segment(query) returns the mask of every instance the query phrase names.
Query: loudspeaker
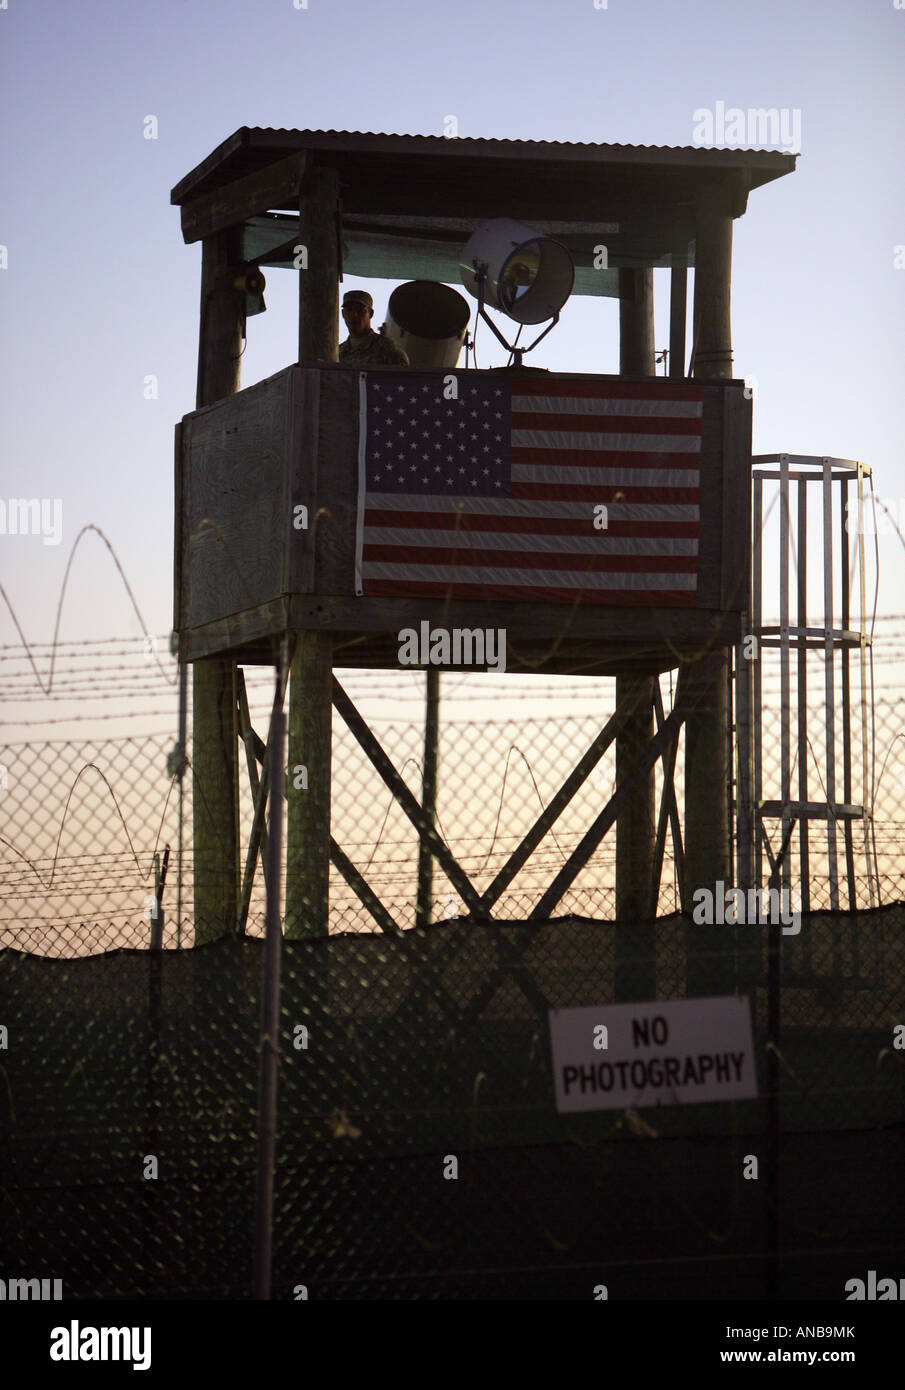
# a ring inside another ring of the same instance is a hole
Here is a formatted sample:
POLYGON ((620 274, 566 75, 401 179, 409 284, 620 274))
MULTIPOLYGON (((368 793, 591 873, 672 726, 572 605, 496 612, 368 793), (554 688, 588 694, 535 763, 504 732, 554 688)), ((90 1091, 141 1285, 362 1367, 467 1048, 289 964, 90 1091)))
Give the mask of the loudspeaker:
POLYGON ((456 367, 470 317, 470 307, 467 300, 453 289, 438 282, 417 279, 397 287, 390 296, 384 332, 408 354, 410 366, 422 368, 456 367))

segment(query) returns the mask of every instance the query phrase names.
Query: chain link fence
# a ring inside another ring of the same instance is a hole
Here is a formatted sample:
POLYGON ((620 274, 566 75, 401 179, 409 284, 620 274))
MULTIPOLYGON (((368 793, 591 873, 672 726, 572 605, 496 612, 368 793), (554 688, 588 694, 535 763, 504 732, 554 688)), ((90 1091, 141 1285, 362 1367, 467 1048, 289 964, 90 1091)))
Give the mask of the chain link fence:
MULTIPOLYGON (((172 849, 164 898, 164 945, 192 946, 192 777, 183 780, 183 857, 179 865, 179 787, 166 769, 174 739, 163 734, 79 742, 50 741, 10 744, 3 747, 2 836, 0 843, 0 945, 51 956, 74 956, 149 944, 155 853, 172 849)), ((549 801, 612 711, 612 693, 598 715, 443 721, 441 708, 437 812, 439 831, 479 891, 488 884, 549 801)), ((332 825, 334 837, 402 927, 414 925, 419 844, 414 828, 342 722, 334 722, 332 825)), ((876 704, 876 798, 870 858, 858 823, 853 836, 856 906, 871 905, 869 878, 877 867, 879 904, 905 900, 905 738, 900 701, 889 700, 876 704)), ((612 747, 502 896, 494 914, 503 920, 523 919, 615 789, 615 756, 612 747)), ((615 833, 611 830, 563 898, 560 911, 605 920, 615 915, 615 833)), ((387 753, 416 797, 421 795, 423 723, 381 719, 374 726, 387 753)), ((331 872, 331 931, 373 931, 374 920, 339 873, 331 872)), ((825 823, 811 823, 810 906, 830 907, 825 823)), ((439 865, 434 865, 434 920, 447 920, 465 911, 439 865)), ((658 908, 659 915, 679 909, 676 865, 668 835, 658 908)), ((778 713, 768 708, 764 715, 765 773, 777 759, 778 713)), ((243 864, 252 816, 251 794, 240 763, 240 818, 243 864)), ((263 881, 258 864, 248 921, 248 934, 263 932, 263 881)), ((674 780, 680 817, 684 802, 681 742, 674 780)), ((799 872, 797 832, 789 849, 792 883, 799 872)), ((837 874, 847 878, 840 831, 837 874)), ((266 736, 266 715, 258 715, 259 732, 266 736)))
MULTIPOLYGON (((342 878, 333 874, 330 936, 283 943, 272 1289, 275 1298, 598 1298, 784 1297, 842 1299, 845 1281, 870 1269, 899 1274, 905 1241, 900 1179, 905 1157, 905 785, 901 704, 894 698, 876 702, 873 769, 879 909, 869 911, 868 858, 858 850, 856 912, 803 911, 798 933, 785 936, 760 926, 702 927, 679 915, 676 869, 668 841, 656 924, 614 924, 614 839, 611 831, 557 908, 557 921, 524 924, 542 891, 615 789, 611 749, 499 902, 494 924, 471 924, 438 865, 434 869, 434 926, 395 938, 381 932, 342 878), (628 1094, 620 1108, 564 1115, 555 1110, 548 1010, 632 1000, 677 1000, 739 994, 750 1000, 758 1099, 636 1108, 628 1094)), ((179 875, 179 780, 166 772, 174 738, 164 734, 8 743, 3 752, 0 960, 0 1239, 8 1272, 63 1280, 65 1297, 236 1298, 250 1297, 258 1124, 264 904, 260 871, 245 936, 192 947, 192 776, 183 781, 183 858, 179 875), (155 856, 170 845, 162 951, 149 951, 155 856)), ((551 687, 547 704, 462 718, 464 682, 443 679, 440 730, 438 828, 479 891, 489 882, 613 711, 611 682, 586 682, 581 705, 551 687)), ((414 924, 418 850, 416 833, 339 719, 334 722, 333 835, 403 927, 414 924)), ((420 797, 423 730, 417 683, 388 710, 371 676, 341 675, 408 787, 420 797)), ((813 908, 830 901, 816 825, 809 873, 813 908)), ((775 774, 779 711, 765 702, 765 780, 775 774)), ((249 688, 256 731, 266 736, 267 680, 249 688)), ((246 778, 240 806, 244 856, 252 811, 246 778)), ((681 744, 675 779, 680 816, 683 797, 681 744)))
MULTIPOLYGON (((905 912, 891 908, 849 919, 818 913, 803 920, 801 934, 824 964, 840 948, 849 972, 804 979, 796 943, 785 944, 778 1044, 770 1038, 766 930, 703 928, 693 936, 686 918, 662 917, 647 955, 602 923, 569 918, 546 924, 476 926, 451 922, 396 938, 351 933, 284 945, 274 1200, 273 1297, 285 1299, 591 1297, 602 1284, 611 1297, 842 1297, 845 1279, 885 1266, 905 1249, 900 1183, 905 1147, 905 1054, 894 1046, 894 1028, 905 1016, 905 912), (547 1009, 597 1005, 619 994, 617 970, 661 1001, 742 990, 751 1002, 759 1099, 634 1109, 629 1093, 621 1108, 559 1115, 554 1107, 547 1009)), ((0 957, 0 989, 10 1045, 3 1055, 1 1240, 8 1269, 63 1281, 65 1297, 248 1297, 251 1289, 263 942, 232 937, 191 952, 128 951, 67 961, 5 951, 0 957)))

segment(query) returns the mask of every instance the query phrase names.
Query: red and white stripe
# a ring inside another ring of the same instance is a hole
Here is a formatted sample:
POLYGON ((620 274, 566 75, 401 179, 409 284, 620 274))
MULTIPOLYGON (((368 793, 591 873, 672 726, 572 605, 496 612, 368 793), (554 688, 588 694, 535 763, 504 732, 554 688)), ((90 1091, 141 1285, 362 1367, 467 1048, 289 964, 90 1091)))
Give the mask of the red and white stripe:
POLYGON ((365 499, 361 571, 363 593, 375 594, 644 605, 692 604, 697 586, 700 458, 703 397, 700 388, 679 383, 606 383, 532 379, 511 382, 511 498, 371 494, 365 499), (593 528, 594 505, 607 505, 608 529, 593 528))

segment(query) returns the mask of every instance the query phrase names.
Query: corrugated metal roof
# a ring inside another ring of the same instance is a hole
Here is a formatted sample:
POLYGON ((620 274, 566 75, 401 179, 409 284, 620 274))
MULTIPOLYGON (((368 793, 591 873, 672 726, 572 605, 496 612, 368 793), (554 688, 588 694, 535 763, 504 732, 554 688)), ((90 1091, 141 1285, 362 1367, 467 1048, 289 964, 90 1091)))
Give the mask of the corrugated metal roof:
POLYGON ((797 155, 775 150, 717 149, 694 146, 633 145, 586 142, 560 142, 390 133, 241 127, 174 187, 170 200, 176 205, 226 184, 296 150, 320 150, 342 157, 346 164, 382 156, 442 158, 461 162, 491 158, 503 161, 533 160, 551 164, 677 168, 748 170, 751 188, 794 170, 797 155))
MULTIPOLYGON (((441 135, 406 132, 351 131, 336 129, 309 129, 240 127, 231 138, 244 133, 257 137, 273 136, 290 137, 300 136, 309 137, 349 137, 357 141, 366 141, 377 138, 429 141, 448 146, 455 140, 458 144, 497 146, 504 145, 518 145, 533 148, 565 149, 632 150, 674 151, 683 150, 699 153, 703 146, 677 146, 609 143, 584 141, 545 141, 517 139, 512 137, 449 137, 441 135)), ((772 154, 784 152, 748 149, 724 151, 733 154, 772 154)))

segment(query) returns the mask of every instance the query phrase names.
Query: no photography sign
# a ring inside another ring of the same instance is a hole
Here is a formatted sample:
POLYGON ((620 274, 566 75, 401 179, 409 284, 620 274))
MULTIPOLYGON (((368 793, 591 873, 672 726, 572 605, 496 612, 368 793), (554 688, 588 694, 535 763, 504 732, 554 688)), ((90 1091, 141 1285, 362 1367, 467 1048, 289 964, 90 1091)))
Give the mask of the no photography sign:
POLYGON ((562 1112, 756 1098, 757 1084, 748 998, 729 997, 552 1010, 549 1014, 557 1111, 562 1112))

